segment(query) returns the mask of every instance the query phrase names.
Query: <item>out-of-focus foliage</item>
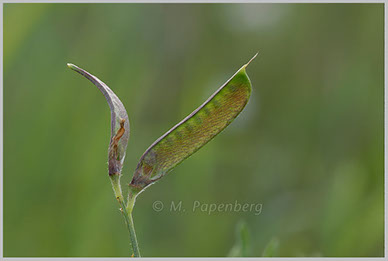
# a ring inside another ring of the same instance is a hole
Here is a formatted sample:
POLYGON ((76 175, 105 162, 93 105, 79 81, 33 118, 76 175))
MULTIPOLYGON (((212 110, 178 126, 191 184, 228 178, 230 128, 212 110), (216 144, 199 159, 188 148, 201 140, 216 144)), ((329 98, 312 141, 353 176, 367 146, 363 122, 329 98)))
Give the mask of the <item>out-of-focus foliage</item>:
POLYGON ((242 220, 240 221, 239 221, 236 227, 236 241, 234 245, 231 249, 228 256, 231 257, 247 257, 250 250, 250 237, 248 228, 246 223, 242 220))
POLYGON ((260 256, 273 237, 280 242, 277 256, 382 256, 384 241, 384 144, 383 139, 384 69, 384 8, 383 4, 4 4, 4 177, 4 255, 10 257, 128 256, 128 236, 112 192, 107 173, 107 142, 110 136, 110 114, 103 96, 88 82, 68 70, 65 63, 72 62, 99 76, 120 97, 128 112, 132 127, 123 174, 123 184, 129 183, 140 156, 153 141, 197 107, 258 50, 260 54, 247 70, 253 85, 251 100, 242 114, 220 135, 174 170, 175 175, 170 175, 150 188, 138 198, 134 214, 139 243, 143 256, 226 256, 234 244, 236 223, 242 218, 246 221, 250 236, 251 256, 260 256), (211 213, 192 208, 195 201, 206 204, 262 203, 262 210, 258 216, 251 211, 216 211, 211 213), (155 198, 164 203, 164 209, 158 213, 152 209, 155 198), (170 211, 171 202, 182 204, 186 211, 170 211))
POLYGON ((276 257, 278 253, 279 245, 279 241, 275 238, 273 238, 267 245, 264 249, 262 257, 276 257))

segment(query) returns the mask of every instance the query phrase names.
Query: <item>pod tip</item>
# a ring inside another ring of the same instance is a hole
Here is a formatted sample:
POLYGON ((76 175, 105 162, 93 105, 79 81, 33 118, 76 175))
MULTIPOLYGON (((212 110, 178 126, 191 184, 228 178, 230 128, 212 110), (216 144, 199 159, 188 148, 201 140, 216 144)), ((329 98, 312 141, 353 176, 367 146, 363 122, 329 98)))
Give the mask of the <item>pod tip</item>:
POLYGON ((73 70, 76 70, 77 69, 77 65, 76 67, 75 65, 71 63, 67 63, 67 67, 73 70))
POLYGON ((258 51, 248 62, 245 66, 246 67, 256 58, 259 53, 258 51))

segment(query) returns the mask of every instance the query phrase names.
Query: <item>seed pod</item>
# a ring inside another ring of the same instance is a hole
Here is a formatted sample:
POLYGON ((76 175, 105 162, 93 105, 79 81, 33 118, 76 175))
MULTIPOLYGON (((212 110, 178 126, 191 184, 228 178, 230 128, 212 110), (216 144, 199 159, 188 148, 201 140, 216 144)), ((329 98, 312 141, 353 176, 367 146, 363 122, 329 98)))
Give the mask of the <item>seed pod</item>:
POLYGON ((127 146, 130 133, 129 121, 128 116, 126 110, 124 106, 120 100, 112 90, 104 83, 96 77, 88 72, 80 68, 73 64, 67 64, 68 67, 82 75, 92 82, 102 93, 105 97, 107 101, 111 111, 111 136, 110 143, 108 151, 108 155, 109 175, 120 175, 123 163, 125 156, 127 146))
MULTIPOLYGON (((188 116, 168 131, 150 146, 141 157, 136 169, 132 180, 130 184, 131 189, 138 192, 161 178, 176 166, 203 146, 229 125, 238 115, 243 109, 247 103, 251 93, 251 83, 246 73, 246 68, 249 62, 243 66, 221 87, 212 95, 199 107, 188 116)), ((254 60, 255 56, 250 60, 254 60)))

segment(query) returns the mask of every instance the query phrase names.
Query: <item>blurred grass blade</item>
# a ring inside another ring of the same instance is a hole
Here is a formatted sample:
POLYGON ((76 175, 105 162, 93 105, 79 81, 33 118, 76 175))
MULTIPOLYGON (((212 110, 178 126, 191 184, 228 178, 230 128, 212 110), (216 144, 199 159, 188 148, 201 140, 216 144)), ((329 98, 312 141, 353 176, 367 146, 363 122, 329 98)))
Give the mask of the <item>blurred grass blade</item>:
POLYGON ((240 220, 237 225, 236 228, 236 242, 234 246, 231 249, 228 255, 228 257, 245 257, 249 256, 250 245, 249 240, 250 237, 248 227, 245 221, 244 220, 240 220))
POLYGON ((130 133, 128 116, 125 107, 113 91, 104 83, 96 77, 88 72, 80 68, 73 64, 67 64, 68 67, 82 75, 92 82, 102 93, 105 97, 107 101, 111 111, 111 136, 109 148, 109 162, 108 160, 109 168, 109 175, 119 175, 121 172, 122 166, 124 159, 130 133))
POLYGON ((130 185, 134 189, 140 191, 144 188, 162 177, 172 169, 207 143, 231 123, 243 109, 248 102, 251 92, 251 83, 246 72, 246 66, 257 56, 255 55, 248 63, 243 66, 221 87, 212 95, 198 108, 158 139, 148 148, 139 161, 130 185))
POLYGON ((279 242, 277 238, 273 238, 267 245, 264 250, 262 256, 263 257, 274 257, 278 255, 279 242))

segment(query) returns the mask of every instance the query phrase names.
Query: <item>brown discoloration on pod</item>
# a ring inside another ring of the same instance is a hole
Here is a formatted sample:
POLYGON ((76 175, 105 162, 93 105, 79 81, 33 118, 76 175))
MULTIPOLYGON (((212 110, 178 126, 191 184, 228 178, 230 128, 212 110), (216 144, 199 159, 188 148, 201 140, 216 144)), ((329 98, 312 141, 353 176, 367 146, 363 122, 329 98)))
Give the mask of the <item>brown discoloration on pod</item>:
POLYGON ((115 136, 114 135, 113 139, 117 147, 118 142, 123 135, 124 135, 125 131, 124 125, 125 121, 125 119, 120 119, 120 128, 117 132, 115 136))
POLYGON ((119 142, 125 132, 125 126, 124 128, 125 123, 125 119, 120 119, 120 127, 116 134, 112 137, 109 147, 108 153, 108 157, 109 163, 108 161, 109 169, 109 175, 120 175, 122 167, 122 160, 119 160, 122 158, 119 152, 118 147, 119 142))

